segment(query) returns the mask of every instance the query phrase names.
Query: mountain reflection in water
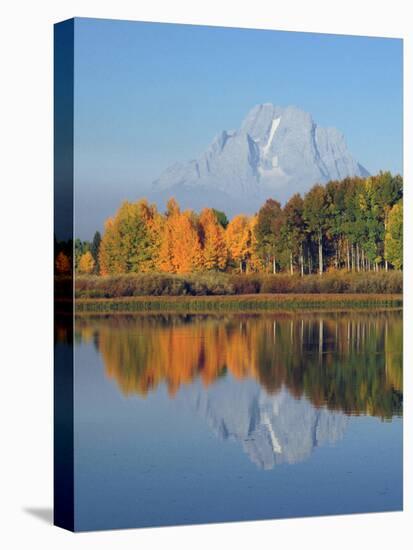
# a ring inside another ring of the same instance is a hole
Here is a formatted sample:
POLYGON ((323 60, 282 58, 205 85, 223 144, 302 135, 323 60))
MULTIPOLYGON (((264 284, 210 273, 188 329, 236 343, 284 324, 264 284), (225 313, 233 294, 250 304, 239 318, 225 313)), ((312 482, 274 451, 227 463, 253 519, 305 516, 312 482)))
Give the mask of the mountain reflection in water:
POLYGON ((285 387, 274 395, 269 394, 254 383, 234 384, 229 380, 225 380, 206 389, 182 391, 184 401, 203 417, 216 435, 223 440, 229 439, 240 443, 245 452, 258 467, 268 470, 273 468, 276 464, 287 463, 291 464, 303 461, 310 456, 314 448, 321 445, 334 443, 343 437, 348 419, 344 413, 314 407, 307 398, 295 399, 285 387))

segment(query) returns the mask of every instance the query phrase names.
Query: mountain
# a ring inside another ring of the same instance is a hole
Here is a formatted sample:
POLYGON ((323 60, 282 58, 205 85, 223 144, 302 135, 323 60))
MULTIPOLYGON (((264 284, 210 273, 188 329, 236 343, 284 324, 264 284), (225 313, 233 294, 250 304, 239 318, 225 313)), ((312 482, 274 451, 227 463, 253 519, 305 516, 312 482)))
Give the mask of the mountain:
POLYGON ((352 157, 346 145, 343 134, 334 128, 323 128, 318 126, 309 114, 293 106, 281 107, 266 103, 254 107, 247 115, 238 131, 222 131, 199 158, 185 163, 177 163, 167 169, 153 182, 149 198, 162 205, 173 195, 184 208, 200 209, 206 206, 218 208, 230 215, 242 212, 251 214, 258 209, 267 198, 271 197, 283 202, 296 192, 305 193, 314 183, 323 183, 333 179, 341 179, 347 176, 368 176, 367 170, 352 157))
POLYGON ((291 464, 304 461, 309 458, 316 447, 333 444, 342 439, 347 427, 348 419, 344 413, 316 407, 306 398, 296 399, 284 387, 275 395, 269 394, 253 381, 235 382, 230 376, 207 388, 195 384, 180 391, 179 399, 204 419, 214 433, 222 440, 232 440, 240 443, 244 451, 260 469, 271 469, 277 464, 287 463, 291 464))

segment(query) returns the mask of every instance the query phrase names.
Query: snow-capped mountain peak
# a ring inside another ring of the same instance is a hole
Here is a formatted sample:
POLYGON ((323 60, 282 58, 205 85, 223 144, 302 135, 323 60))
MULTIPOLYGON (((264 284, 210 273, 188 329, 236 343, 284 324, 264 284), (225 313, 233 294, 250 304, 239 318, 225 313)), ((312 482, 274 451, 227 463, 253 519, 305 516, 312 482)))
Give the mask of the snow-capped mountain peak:
POLYGON ((152 185, 153 197, 159 204, 174 195, 184 207, 198 209, 207 206, 225 210, 229 215, 241 212, 253 213, 269 196, 283 202, 296 192, 305 193, 314 184, 351 176, 365 176, 369 173, 352 156, 348 150, 343 134, 336 129, 319 127, 309 114, 294 106, 280 107, 267 102, 256 106, 249 112, 238 130, 223 131, 217 135, 206 150, 197 159, 184 163, 176 164, 164 171, 152 185))

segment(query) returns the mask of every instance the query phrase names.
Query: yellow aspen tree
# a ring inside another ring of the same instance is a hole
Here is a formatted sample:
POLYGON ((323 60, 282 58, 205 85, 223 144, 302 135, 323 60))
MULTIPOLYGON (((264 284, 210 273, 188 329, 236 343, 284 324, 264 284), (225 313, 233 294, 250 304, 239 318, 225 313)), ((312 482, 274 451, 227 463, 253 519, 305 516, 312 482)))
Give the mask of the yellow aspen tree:
POLYGON ((396 269, 400 270, 403 266, 403 202, 401 201, 393 206, 389 214, 387 228, 385 236, 385 257, 396 269))
POLYGON ((78 269, 80 273, 88 274, 92 273, 93 270, 95 265, 95 262, 92 255, 90 251, 87 251, 80 257, 78 269))
POLYGON ((228 257, 228 252, 224 230, 219 223, 213 210, 209 208, 206 208, 201 212, 199 221, 202 238, 203 267, 208 270, 216 269, 223 270, 226 268, 228 257))
POLYGON ((116 242, 114 218, 109 218, 105 223, 105 230, 101 242, 99 252, 99 256, 100 274, 104 276, 109 274, 116 273, 116 264, 114 260, 115 254, 114 254, 116 242))
POLYGON ((226 229, 226 240, 231 259, 238 264, 241 274, 244 270, 244 266, 249 257, 251 244, 250 222, 248 217, 244 215, 238 215, 233 218, 226 229))
POLYGON ((259 216, 255 215, 250 218, 249 229, 250 234, 249 237, 249 250, 248 252, 249 260, 248 264, 250 269, 254 271, 261 271, 264 267, 258 253, 258 245, 257 232, 256 230, 259 216))
POLYGON ((156 258, 159 248, 158 237, 152 230, 158 223, 159 215, 154 204, 149 206, 146 200, 141 200, 134 203, 125 201, 118 210, 114 218, 109 219, 105 225, 105 230, 100 247, 100 266, 101 274, 121 274, 131 272, 137 273, 153 270, 156 262, 156 258))

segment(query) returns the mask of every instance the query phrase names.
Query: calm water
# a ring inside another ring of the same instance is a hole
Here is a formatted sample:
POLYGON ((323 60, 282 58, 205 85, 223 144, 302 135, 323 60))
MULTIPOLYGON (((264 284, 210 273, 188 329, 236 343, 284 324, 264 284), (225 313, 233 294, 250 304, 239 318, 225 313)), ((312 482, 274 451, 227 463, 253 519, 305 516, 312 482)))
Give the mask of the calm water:
POLYGON ((402 509, 402 313, 397 311, 358 313, 230 315, 145 315, 81 318, 76 321, 75 368, 75 481, 76 529, 83 530, 258 519, 395 510, 402 509))

